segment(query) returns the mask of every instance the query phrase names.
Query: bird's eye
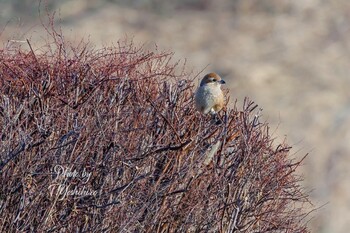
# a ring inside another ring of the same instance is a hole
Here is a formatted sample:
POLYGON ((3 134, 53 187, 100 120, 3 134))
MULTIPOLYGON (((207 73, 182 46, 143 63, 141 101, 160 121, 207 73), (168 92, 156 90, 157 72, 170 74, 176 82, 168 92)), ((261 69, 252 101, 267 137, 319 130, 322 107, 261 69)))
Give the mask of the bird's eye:
POLYGON ((216 80, 217 79, 213 78, 208 79, 211 81, 209 82, 216 82, 216 80))

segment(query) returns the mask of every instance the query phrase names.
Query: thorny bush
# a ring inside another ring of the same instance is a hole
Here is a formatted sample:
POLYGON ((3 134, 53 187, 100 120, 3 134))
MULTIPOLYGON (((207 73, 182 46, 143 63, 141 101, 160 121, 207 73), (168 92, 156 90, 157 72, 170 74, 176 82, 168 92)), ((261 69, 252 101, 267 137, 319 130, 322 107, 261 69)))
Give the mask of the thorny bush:
POLYGON ((77 46, 70 45, 53 32, 54 43, 38 51, 27 41, 28 49, 14 48, 0 50, 0 220, 0 232, 197 232, 308 232, 305 207, 310 205, 307 195, 300 185, 301 178, 294 172, 301 162, 288 157, 290 147, 285 144, 275 147, 269 133, 267 123, 259 122, 259 110, 253 102, 246 99, 241 111, 235 103, 232 109, 226 107, 220 114, 222 124, 215 124, 210 117, 197 113, 193 105, 194 76, 183 71, 183 66, 171 61, 172 54, 155 50, 151 52, 127 42, 121 42, 112 48, 89 49, 90 45, 83 43, 77 46))

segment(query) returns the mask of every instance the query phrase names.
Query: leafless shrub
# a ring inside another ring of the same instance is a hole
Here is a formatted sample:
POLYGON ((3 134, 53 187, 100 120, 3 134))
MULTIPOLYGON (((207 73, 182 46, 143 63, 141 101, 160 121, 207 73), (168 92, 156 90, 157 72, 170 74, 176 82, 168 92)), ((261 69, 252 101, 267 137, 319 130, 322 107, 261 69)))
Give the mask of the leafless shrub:
POLYGON ((35 51, 28 40, 28 51, 21 49, 0 51, 0 91, 0 175, 0 232, 7 232, 176 232, 308 232, 305 221, 306 213, 303 205, 310 205, 308 197, 300 186, 300 177, 294 172, 302 161, 294 161, 288 157, 290 147, 286 144, 274 147, 266 123, 259 122, 259 112, 254 103, 246 98, 242 111, 235 105, 233 109, 226 108, 220 114, 223 123, 215 124, 210 118, 195 111, 193 104, 194 78, 185 73, 180 65, 171 61, 172 54, 138 48, 131 43, 118 43, 116 47, 94 50, 82 42, 79 46, 69 46, 55 30, 50 32, 55 42, 41 51, 35 51))

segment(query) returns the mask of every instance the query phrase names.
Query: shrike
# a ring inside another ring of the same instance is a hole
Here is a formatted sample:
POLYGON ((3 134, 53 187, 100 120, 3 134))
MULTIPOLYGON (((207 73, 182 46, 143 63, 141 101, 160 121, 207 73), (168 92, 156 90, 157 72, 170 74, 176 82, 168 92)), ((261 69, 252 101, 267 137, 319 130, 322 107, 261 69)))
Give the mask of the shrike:
POLYGON ((221 85, 226 83, 225 82, 218 74, 214 73, 210 73, 206 75, 205 75, 201 81, 200 85, 197 90, 195 94, 195 103, 196 109, 202 113, 206 114, 209 113, 212 115, 216 114, 218 112, 223 108, 224 104, 224 95, 221 89, 221 85))

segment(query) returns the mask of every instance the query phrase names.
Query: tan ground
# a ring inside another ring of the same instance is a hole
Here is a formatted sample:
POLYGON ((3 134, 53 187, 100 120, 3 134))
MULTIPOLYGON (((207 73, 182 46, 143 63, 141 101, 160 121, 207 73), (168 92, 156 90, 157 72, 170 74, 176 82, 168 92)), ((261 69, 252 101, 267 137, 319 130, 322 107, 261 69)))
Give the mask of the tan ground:
MULTIPOLYGON (((98 46, 108 45, 126 36, 133 37, 135 41, 151 47, 156 43, 159 48, 176 52, 176 58, 187 58, 189 67, 199 71, 209 65, 204 72, 215 71, 222 75, 231 91, 231 100, 238 98, 240 105, 245 96, 252 98, 263 108, 264 117, 270 123, 275 135, 281 142, 286 134, 289 143, 293 145, 297 156, 303 156, 306 152, 310 154, 301 172, 306 178, 305 186, 309 190, 313 190, 311 194, 315 207, 328 203, 316 212, 312 221, 313 232, 347 233, 350 219, 350 90, 350 2, 346 0, 323 1, 319 0, 289 1, 281 1, 273 0, 262 3, 254 0, 237 1, 234 9, 229 0, 211 1, 198 1, 202 4, 189 4, 196 1, 184 1, 184 5, 157 4, 161 1, 135 1, 135 6, 131 7, 91 0, 90 1, 76 0, 56 4, 60 10, 61 24, 67 39, 78 42, 84 36, 98 46)), ((38 21, 17 21, 14 9, 4 3, 0 7, 2 29, 8 19, 10 21, 0 38, 1 43, 6 46, 8 39, 24 41, 28 37, 38 47, 44 33, 38 21)))

